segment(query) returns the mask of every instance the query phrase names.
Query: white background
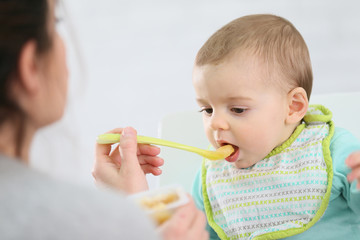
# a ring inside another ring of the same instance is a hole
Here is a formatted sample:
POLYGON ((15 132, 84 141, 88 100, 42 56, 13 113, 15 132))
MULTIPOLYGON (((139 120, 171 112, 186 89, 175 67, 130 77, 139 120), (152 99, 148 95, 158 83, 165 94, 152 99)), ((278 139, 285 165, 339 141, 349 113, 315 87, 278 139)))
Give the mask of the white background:
POLYGON ((308 45, 313 64, 314 80, 313 94, 356 91, 360 91, 360 26, 360 2, 356 0, 304 0, 300 1, 278 0, 217 0, 198 1, 194 0, 155 0, 151 1, 141 0, 122 1, 118 0, 63 0, 66 11, 60 17, 64 19, 58 28, 65 38, 68 50, 69 68, 71 73, 69 101, 65 116, 61 121, 42 130, 36 137, 32 153, 32 162, 33 166, 54 176, 77 183, 92 186, 93 182, 91 175, 95 140, 97 135, 115 127, 134 126, 141 135, 158 136, 158 123, 164 115, 172 112, 197 109, 191 82, 192 65, 197 51, 212 33, 230 21, 241 16, 256 13, 272 13, 286 18, 294 24, 303 36, 308 45))

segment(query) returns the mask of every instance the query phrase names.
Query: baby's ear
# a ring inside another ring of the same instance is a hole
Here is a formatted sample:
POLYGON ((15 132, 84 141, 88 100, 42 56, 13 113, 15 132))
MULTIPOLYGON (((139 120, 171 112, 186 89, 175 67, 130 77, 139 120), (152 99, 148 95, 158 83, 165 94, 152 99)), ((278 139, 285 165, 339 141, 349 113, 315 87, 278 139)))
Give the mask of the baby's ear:
POLYGON ((291 124, 298 123, 305 115, 308 109, 309 104, 306 92, 302 87, 297 87, 289 92, 287 97, 288 101, 288 112, 287 116, 286 121, 287 124, 291 124))

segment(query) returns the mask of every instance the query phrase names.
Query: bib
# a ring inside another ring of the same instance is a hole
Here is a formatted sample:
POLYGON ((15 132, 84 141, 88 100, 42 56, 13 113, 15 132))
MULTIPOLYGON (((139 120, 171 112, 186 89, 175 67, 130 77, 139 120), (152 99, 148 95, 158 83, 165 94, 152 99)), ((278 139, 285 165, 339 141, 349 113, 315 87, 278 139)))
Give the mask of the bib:
POLYGON ((205 209, 209 224, 217 233, 221 239, 275 239, 288 237, 303 232, 312 226, 323 214, 328 204, 332 185, 332 161, 329 149, 330 141, 334 131, 331 112, 323 106, 314 105, 309 108, 302 124, 299 125, 289 139, 271 152, 261 161, 246 169, 238 169, 231 163, 224 160, 212 161, 204 159, 202 169, 202 185, 205 209))

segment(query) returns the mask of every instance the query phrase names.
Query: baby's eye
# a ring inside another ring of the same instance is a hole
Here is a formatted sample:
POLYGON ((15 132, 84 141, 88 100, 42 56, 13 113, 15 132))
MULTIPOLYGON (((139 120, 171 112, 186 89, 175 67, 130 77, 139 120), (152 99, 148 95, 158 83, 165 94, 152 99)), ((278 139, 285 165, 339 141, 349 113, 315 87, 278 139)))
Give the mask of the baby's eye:
POLYGON ((242 113, 246 111, 246 109, 242 108, 231 108, 231 111, 238 114, 242 113))
POLYGON ((205 112, 207 115, 211 115, 213 113, 213 109, 211 108, 203 108, 199 111, 201 112, 205 112))

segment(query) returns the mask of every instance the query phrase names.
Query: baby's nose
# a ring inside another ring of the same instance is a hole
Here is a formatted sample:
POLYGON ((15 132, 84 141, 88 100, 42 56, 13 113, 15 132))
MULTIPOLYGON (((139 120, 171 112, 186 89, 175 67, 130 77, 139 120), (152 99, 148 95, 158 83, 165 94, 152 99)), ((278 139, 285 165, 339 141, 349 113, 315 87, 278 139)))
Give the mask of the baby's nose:
POLYGON ((211 120, 210 124, 212 129, 215 130, 225 130, 229 129, 229 125, 227 120, 226 117, 220 114, 214 114, 211 116, 211 120))

